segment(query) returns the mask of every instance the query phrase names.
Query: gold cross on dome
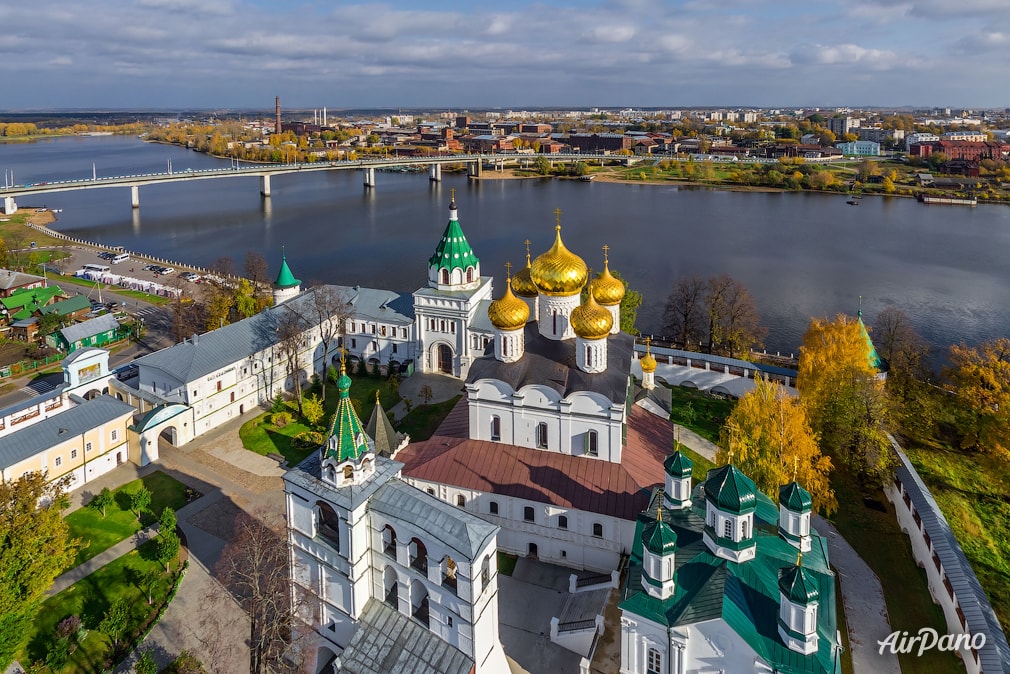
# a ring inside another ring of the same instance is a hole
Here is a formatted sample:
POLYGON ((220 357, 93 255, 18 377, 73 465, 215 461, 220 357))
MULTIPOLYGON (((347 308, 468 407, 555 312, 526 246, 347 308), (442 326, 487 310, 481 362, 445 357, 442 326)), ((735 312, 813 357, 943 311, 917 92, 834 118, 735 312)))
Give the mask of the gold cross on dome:
POLYGON ((507 276, 510 280, 511 274, 511 267, 512 265, 510 261, 505 263, 505 265, 507 269, 507 276))
POLYGON ((528 238, 524 243, 525 243, 527 259, 529 259, 530 255, 530 250, 531 242, 528 238))
POLYGON ((454 196, 455 188, 451 188, 451 202, 454 202, 454 196))
POLYGON ((556 221, 556 229, 560 231, 560 217, 562 213, 562 212, 560 208, 555 208, 554 213, 556 221))
POLYGON ((608 256, 609 246, 607 245, 603 245, 602 248, 604 255, 605 264, 608 263, 608 256))

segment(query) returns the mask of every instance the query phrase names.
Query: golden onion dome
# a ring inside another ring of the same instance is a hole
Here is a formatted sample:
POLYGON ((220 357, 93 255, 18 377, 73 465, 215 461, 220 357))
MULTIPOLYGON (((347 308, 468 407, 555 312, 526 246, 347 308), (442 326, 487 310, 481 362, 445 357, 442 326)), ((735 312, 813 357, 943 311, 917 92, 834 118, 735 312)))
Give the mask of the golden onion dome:
POLYGON ((531 266, 529 248, 528 250, 529 242, 527 241, 526 265, 511 281, 511 285, 514 292, 521 297, 525 297, 529 298, 536 297, 539 293, 536 285, 533 281, 531 275, 531 266))
POLYGON ((584 261, 565 247, 560 236, 560 223, 556 227, 556 240, 550 249, 536 258, 531 265, 530 274, 532 280, 539 292, 551 296, 570 296, 580 293, 588 278, 588 270, 584 261))
POLYGON ((575 334, 584 339, 594 340, 606 338, 609 334, 613 326, 613 317, 609 310, 597 303, 593 296, 593 292, 591 287, 585 302, 572 311, 570 319, 575 334))
POLYGON ((491 302, 488 308, 488 316, 491 322, 497 329, 509 331, 523 328, 526 324, 529 317, 529 308, 527 303, 512 294, 511 283, 507 281, 505 293, 502 297, 491 302))
POLYGON ((650 373, 655 372, 658 363, 651 353, 651 343, 648 338, 646 341, 647 352, 640 360, 640 365, 643 373, 650 373))
POLYGON ((625 288, 623 282, 612 275, 609 270, 608 262, 605 254, 605 263, 603 272, 593 281, 592 286, 593 295, 595 300, 602 305, 607 306, 612 306, 620 304, 624 297, 625 293, 625 288))

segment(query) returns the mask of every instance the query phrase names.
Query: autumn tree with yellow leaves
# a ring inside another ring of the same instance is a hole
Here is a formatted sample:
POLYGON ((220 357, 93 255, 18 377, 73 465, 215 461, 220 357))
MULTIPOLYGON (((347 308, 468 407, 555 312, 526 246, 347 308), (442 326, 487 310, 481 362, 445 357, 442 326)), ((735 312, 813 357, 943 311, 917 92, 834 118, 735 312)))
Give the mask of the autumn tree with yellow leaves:
POLYGON ((813 429, 821 439, 821 447, 865 479, 881 482, 886 479, 894 460, 887 434, 887 412, 886 395, 872 359, 872 348, 860 320, 841 314, 832 320, 814 318, 804 336, 800 352, 797 388, 813 429))
POLYGON ((808 421, 806 411, 798 398, 789 395, 783 386, 758 377, 754 389, 739 400, 723 429, 722 446, 716 457, 720 465, 731 461, 753 479, 758 488, 773 499, 777 499, 780 487, 794 480, 810 492, 816 509, 822 509, 830 514, 837 510, 837 502, 829 480, 832 467, 831 459, 821 453, 817 438, 808 421))
POLYGON ((1010 454, 1010 440, 1007 435, 1010 430, 1010 338, 999 338, 971 348, 964 344, 950 346, 950 365, 946 370, 946 374, 954 389, 959 419, 958 425, 962 448, 984 450, 1006 455, 1010 454))

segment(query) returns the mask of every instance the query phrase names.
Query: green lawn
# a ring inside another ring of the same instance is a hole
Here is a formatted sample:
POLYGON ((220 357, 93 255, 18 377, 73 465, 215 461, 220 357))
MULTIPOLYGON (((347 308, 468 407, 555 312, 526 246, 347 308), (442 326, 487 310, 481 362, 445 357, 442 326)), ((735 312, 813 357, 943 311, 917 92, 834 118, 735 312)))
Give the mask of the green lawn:
POLYGON ((708 471, 716 467, 714 463, 682 444, 681 443, 680 450, 683 455, 692 461, 692 480, 694 484, 706 480, 708 471))
POLYGON ((409 434, 412 442, 428 440, 459 400, 461 396, 457 395, 449 400, 439 403, 434 403, 427 405, 419 404, 412 409, 397 426, 397 431, 409 434))
POLYGON ((497 559, 498 573, 508 576, 512 575, 518 560, 518 556, 499 551, 497 554, 497 559))
MULTIPOLYGON (((52 642, 55 628, 60 621, 72 615, 80 616, 88 633, 62 672, 95 674, 107 670, 105 663, 112 655, 112 641, 96 629, 113 600, 124 598, 129 601, 131 608, 128 635, 138 632, 141 626, 153 616, 157 606, 163 602, 171 588, 172 577, 164 572, 164 567, 153 559, 155 541, 151 541, 105 566, 44 602, 36 616, 32 630, 19 658, 23 664, 45 659, 47 649, 52 642), (148 606, 146 592, 140 588, 148 577, 156 574, 158 578, 154 588, 154 604, 148 606)), ((176 572, 177 562, 171 566, 176 572)))
POLYGON ((695 432, 714 443, 718 442, 721 429, 736 404, 735 400, 716 397, 693 388, 678 386, 671 387, 672 405, 671 420, 695 432))
POLYGON ((918 446, 912 445, 905 451, 937 502, 988 595, 1004 630, 1010 630, 1010 502, 1006 496, 1010 491, 1010 476, 1004 459, 985 454, 954 451, 947 448, 918 446))
MULTIPOLYGON (((932 627, 942 634, 948 632, 941 608, 934 604, 928 590, 924 572, 916 565, 907 536, 900 531, 892 507, 880 489, 864 489, 844 467, 838 465, 833 472, 832 482, 839 505, 834 522, 839 531, 881 580, 892 630, 906 631, 916 634, 921 627, 932 627)), ((899 654, 900 667, 905 674, 946 674, 964 669, 956 654, 931 650, 919 657, 915 654, 899 654)), ((868 635, 874 639, 883 639, 888 635, 868 635)))
POLYGON ((142 527, 157 521, 166 506, 178 510, 187 503, 186 486, 163 472, 159 471, 140 479, 128 483, 113 491, 116 501, 108 509, 104 519, 100 510, 90 507, 83 507, 68 515, 65 519, 68 524, 71 538, 80 538, 84 545, 78 552, 71 568, 88 560, 139 531, 142 527), (138 490, 143 485, 152 492, 151 512, 145 512, 141 523, 129 508, 129 495, 138 490))

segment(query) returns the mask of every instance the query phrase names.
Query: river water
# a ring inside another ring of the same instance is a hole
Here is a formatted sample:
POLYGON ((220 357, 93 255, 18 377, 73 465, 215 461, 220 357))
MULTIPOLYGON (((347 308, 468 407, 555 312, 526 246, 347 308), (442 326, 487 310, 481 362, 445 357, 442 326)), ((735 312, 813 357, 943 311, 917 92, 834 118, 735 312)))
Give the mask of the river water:
MULTIPOLYGON (((560 208, 565 244, 595 269, 602 268, 602 245, 609 244, 611 265, 645 296, 638 323, 643 332, 659 331, 665 297, 677 276, 730 274, 750 288, 769 332, 765 343, 771 351, 795 352, 811 317, 855 312, 862 295, 864 318, 870 325, 879 310, 892 305, 906 311, 921 334, 939 349, 960 341, 971 343, 1007 334, 1010 297, 1007 257, 1010 252, 1010 208, 1003 206, 954 207, 926 206, 909 199, 867 197, 859 207, 848 206, 843 196, 808 193, 745 193, 666 186, 547 180, 467 180, 466 176, 445 174, 442 184, 430 184, 425 173, 376 173, 376 188, 364 190, 360 172, 335 171, 273 177, 271 199, 259 196, 259 180, 252 177, 197 181, 141 187, 139 210, 131 209, 129 188, 100 189, 23 198, 20 206, 42 205, 63 210, 53 228, 80 237, 203 266, 223 255, 232 255, 240 269, 246 251, 262 252, 276 271, 282 245, 294 274, 304 280, 412 291, 426 282, 426 264, 446 223, 450 189, 455 188, 460 221, 485 275, 494 274, 498 290, 504 281, 506 261, 524 263, 524 240, 531 239, 534 257, 553 242, 554 208, 560 208)), ((175 171, 230 164, 192 151, 125 137, 60 138, 29 144, 0 144, 0 168, 12 170, 17 184, 75 178, 165 171, 170 160, 175 171)))

